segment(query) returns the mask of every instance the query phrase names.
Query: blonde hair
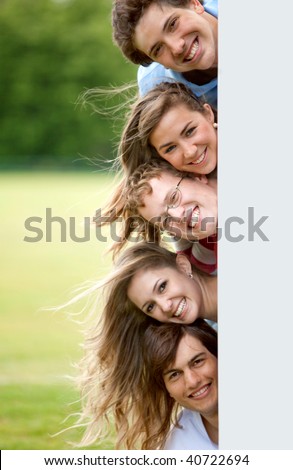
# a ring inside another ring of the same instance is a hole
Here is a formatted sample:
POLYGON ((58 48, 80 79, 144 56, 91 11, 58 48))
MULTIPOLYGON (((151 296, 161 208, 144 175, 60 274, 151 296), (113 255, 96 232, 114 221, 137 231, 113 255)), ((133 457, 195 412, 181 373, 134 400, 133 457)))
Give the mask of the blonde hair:
POLYGON ((137 271, 169 266, 177 270, 176 254, 165 249, 153 243, 142 242, 131 247, 124 251, 115 264, 112 272, 102 282, 94 283, 70 302, 70 304, 83 298, 90 299, 89 315, 91 320, 95 318, 94 324, 85 332, 84 357, 79 365, 78 385, 81 393, 82 409, 77 425, 86 427, 80 446, 87 446, 104 437, 111 429, 111 424, 113 420, 117 435, 116 448, 135 449, 133 448, 151 449, 155 444, 151 437, 154 433, 154 429, 158 424, 157 416, 152 404, 155 400, 151 394, 148 399, 145 395, 149 394, 149 387, 146 380, 145 360, 143 356, 142 342, 144 333, 148 324, 159 325, 156 321, 151 319, 140 310, 128 299, 127 292, 131 280, 137 271), (103 294, 104 304, 100 315, 96 319, 99 302, 103 294), (145 407, 147 399, 149 411, 145 415, 145 407))
POLYGON ((169 81, 159 83, 146 94, 131 105, 126 124, 122 132, 118 153, 122 168, 128 177, 140 164, 148 162, 153 159, 162 159, 150 142, 150 136, 161 120, 164 115, 171 109, 180 105, 184 105, 189 109, 205 115, 208 112, 204 106, 205 102, 201 99, 197 98, 189 88, 182 83, 169 80, 169 81))
POLYGON ((176 175, 182 174, 159 156, 149 140, 151 134, 166 112, 182 103, 192 110, 206 115, 206 109, 203 102, 194 95, 190 89, 181 83, 169 81, 158 84, 143 97, 139 98, 130 106, 130 110, 126 118, 126 124, 122 133, 118 150, 118 156, 115 162, 115 167, 120 173, 121 179, 108 202, 103 209, 101 215, 95 222, 100 226, 114 222, 122 216, 121 242, 111 245, 115 256, 125 244, 125 239, 132 231, 130 225, 137 225, 138 233, 146 240, 159 240, 159 232, 147 223, 147 231, 142 217, 138 217, 137 208, 139 203, 135 204, 134 197, 130 201, 126 200, 133 192, 140 201, 144 190, 150 190, 145 183, 152 177, 157 177, 161 171, 169 171, 176 175), (132 191, 131 186, 137 186, 138 184, 140 189, 132 191))
POLYGON ((152 193, 152 189, 149 181, 154 178, 159 178, 162 173, 166 172, 179 177, 194 178, 193 174, 177 170, 166 162, 154 160, 141 165, 126 179, 122 182, 117 193, 117 197, 102 215, 102 216, 96 219, 96 223, 101 226, 106 223, 114 223, 116 220, 121 222, 119 237, 119 241, 112 244, 111 249, 115 258, 128 241, 138 241, 143 240, 160 244, 162 237, 162 230, 155 220, 150 222, 144 219, 139 213, 139 208, 143 206, 143 200, 146 195, 152 193))

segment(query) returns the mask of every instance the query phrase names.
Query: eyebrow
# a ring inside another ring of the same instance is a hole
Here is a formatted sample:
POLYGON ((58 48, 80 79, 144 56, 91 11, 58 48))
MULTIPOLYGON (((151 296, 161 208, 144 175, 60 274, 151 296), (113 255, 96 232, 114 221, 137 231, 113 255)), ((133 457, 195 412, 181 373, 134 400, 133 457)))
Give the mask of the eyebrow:
MULTIPOLYGON (((154 285, 153 288, 152 292, 154 293, 156 289, 157 284, 161 281, 160 280, 159 278, 154 285)), ((149 301, 148 299, 143 305, 141 308, 142 311, 148 303, 149 301)))
MULTIPOLYGON (((167 28, 171 18, 173 14, 173 12, 166 20, 163 26, 162 31, 163 32, 165 32, 167 28)), ((157 45, 158 43, 157 41, 149 50, 147 54, 150 56, 152 55, 153 51, 157 45)))
MULTIPOLYGON (((192 120, 188 122, 184 127, 180 133, 180 136, 182 136, 185 132, 188 127, 192 122, 192 120)), ((160 151, 163 148, 170 146, 172 143, 172 141, 161 145, 159 148, 160 151)))
MULTIPOLYGON (((198 359, 205 354, 203 353, 205 352, 200 352, 191 358, 188 362, 188 366, 190 366, 194 361, 198 359)), ((180 370, 181 369, 175 368, 171 369, 169 369, 164 372, 163 371, 163 376, 167 375, 173 372, 180 370)))

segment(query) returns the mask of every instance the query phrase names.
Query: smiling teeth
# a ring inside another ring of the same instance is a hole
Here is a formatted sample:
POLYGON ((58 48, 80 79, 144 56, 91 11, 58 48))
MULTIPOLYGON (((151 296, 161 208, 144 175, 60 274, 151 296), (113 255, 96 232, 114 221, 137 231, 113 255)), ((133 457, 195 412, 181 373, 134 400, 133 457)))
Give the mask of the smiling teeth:
POLYGON ((186 301, 184 297, 180 302, 176 312, 174 315, 175 317, 179 317, 182 313, 185 307, 186 303, 186 301))
POLYGON ((188 61, 192 59, 196 53, 199 47, 199 45, 197 39, 196 39, 191 49, 190 54, 186 57, 186 61, 187 59, 188 61))
POLYGON ((189 395, 192 397, 197 397, 203 394, 209 387, 208 385, 204 387, 197 392, 193 394, 189 395))
POLYGON ((205 158, 206 153, 207 149, 204 150, 204 151, 197 160, 191 163, 191 164, 196 165, 200 164, 205 158))
POLYGON ((198 206, 195 206, 197 207, 193 210, 191 220, 189 224, 191 227, 195 227, 198 223, 199 219, 200 210, 198 206))

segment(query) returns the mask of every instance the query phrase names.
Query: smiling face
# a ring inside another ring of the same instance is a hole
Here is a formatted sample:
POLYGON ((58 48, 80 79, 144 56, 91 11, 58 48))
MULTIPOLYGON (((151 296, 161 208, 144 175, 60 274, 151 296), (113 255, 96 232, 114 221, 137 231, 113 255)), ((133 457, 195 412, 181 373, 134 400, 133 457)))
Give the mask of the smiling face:
POLYGON ((136 48, 150 57, 153 61, 158 62, 166 67, 179 72, 187 72, 193 70, 207 70, 217 65, 217 39, 216 20, 204 11, 204 7, 196 0, 191 0, 188 8, 176 8, 170 5, 165 4, 159 5, 154 3, 150 5, 139 21, 135 29, 134 42, 136 48))
POLYGON ((217 358, 210 353, 198 339, 188 334, 186 334, 180 341, 178 346, 174 363, 169 365, 163 373, 163 377, 165 385, 171 397, 183 407, 199 412, 202 416, 207 418, 216 417, 218 412, 218 391, 217 368, 217 358))
POLYGON ((198 111, 194 111, 190 109, 183 103, 172 108, 164 114, 159 123, 150 136, 150 143, 156 150, 159 155, 180 171, 185 171, 200 174, 209 174, 216 168, 217 162, 217 133, 213 126, 214 120, 213 112, 208 104, 204 105, 206 113, 204 114, 198 111))
POLYGON ((217 207, 217 192, 215 187, 209 185, 205 176, 190 178, 180 178, 166 171, 162 171, 160 177, 150 179, 151 193, 146 195, 142 198, 143 206, 138 208, 138 212, 143 218, 152 223, 158 222, 161 228, 170 232, 180 238, 192 241, 205 238, 216 233, 217 229, 218 208, 217 207), (168 201, 172 200, 173 194, 177 194, 175 189, 179 182, 180 199, 175 208, 168 208, 168 201))
MULTIPOLYGON (((181 323, 190 324, 199 317, 202 306, 202 292, 197 282, 175 268, 167 267, 158 268, 141 269, 134 275, 129 285, 127 293, 129 299, 141 310, 146 314, 159 321, 165 323, 181 323)), ((189 263, 189 270, 191 273, 191 267, 189 263)))

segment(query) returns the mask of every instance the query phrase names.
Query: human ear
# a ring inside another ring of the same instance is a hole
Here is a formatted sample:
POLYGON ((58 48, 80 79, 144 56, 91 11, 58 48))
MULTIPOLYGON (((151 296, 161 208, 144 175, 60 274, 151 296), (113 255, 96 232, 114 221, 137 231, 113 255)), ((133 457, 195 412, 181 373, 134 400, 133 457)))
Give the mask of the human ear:
POLYGON ((198 175, 194 177, 194 179, 204 184, 208 184, 208 180, 206 176, 207 175, 198 175))
POLYGON ((197 12, 195 13, 202 14, 204 11, 204 7, 200 2, 199 0, 191 0, 190 3, 190 8, 194 9, 197 12))
POLYGON ((205 110, 204 116, 205 116, 208 121, 212 124, 213 124, 215 120, 214 113, 211 107, 208 103, 205 103, 203 106, 205 110))
POLYGON ((179 253, 176 257, 176 263, 179 270, 180 271, 185 274, 189 275, 192 274, 192 269, 191 264, 188 259, 185 255, 179 253))

